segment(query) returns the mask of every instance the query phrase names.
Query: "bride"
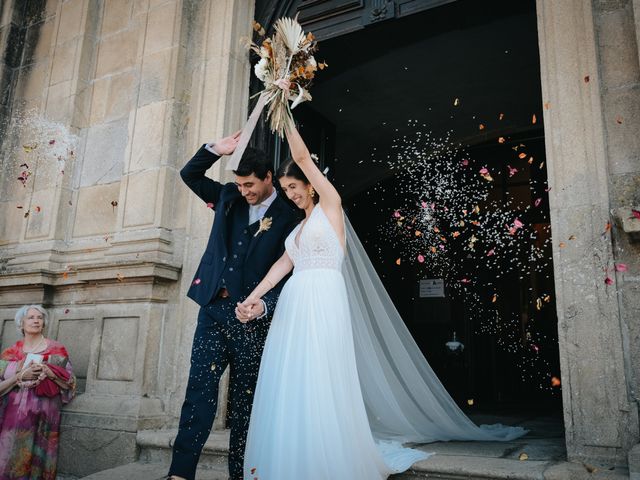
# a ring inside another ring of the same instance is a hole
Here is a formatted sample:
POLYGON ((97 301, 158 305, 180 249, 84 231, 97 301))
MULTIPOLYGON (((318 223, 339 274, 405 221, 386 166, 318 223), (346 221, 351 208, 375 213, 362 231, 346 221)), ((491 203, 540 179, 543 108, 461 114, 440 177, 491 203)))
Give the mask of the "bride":
POLYGON ((277 174, 284 193, 305 213, 305 218, 286 239, 285 252, 251 294, 236 310, 239 321, 246 321, 262 296, 293 270, 279 298, 265 345, 254 400, 245 452, 244 475, 247 480, 367 480, 382 479, 407 469, 417 461, 428 458, 429 453, 402 447, 401 443, 446 440, 511 440, 527 433, 522 428, 497 425, 477 427, 460 411, 432 371, 400 318, 342 210, 340 195, 315 164, 297 130, 291 127, 286 133, 293 160, 283 166, 277 174))

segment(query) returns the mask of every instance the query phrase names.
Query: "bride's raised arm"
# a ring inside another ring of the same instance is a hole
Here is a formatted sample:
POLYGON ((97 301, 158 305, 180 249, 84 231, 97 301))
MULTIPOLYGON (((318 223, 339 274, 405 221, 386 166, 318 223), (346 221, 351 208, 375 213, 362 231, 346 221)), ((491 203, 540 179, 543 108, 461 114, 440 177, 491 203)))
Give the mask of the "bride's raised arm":
POLYGON ((330 209, 341 209, 341 197, 335 188, 331 183, 324 175, 313 160, 307 147, 297 129, 294 127, 286 129, 286 135, 293 161, 299 166, 319 196, 321 205, 325 210, 330 209))
POLYGON ((341 239, 344 239, 344 233, 345 231, 342 208, 342 204, 340 195, 333 185, 320 170, 313 160, 307 147, 296 127, 286 129, 286 135, 293 161, 298 165, 312 186, 319 196, 319 202, 328 218, 341 239))

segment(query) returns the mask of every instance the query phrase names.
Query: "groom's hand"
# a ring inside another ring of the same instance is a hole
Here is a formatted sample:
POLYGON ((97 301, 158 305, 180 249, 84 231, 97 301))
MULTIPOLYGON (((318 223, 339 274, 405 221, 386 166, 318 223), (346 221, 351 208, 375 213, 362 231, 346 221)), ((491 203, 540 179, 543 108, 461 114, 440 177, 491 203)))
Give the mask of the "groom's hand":
POLYGON ((219 140, 214 143, 214 149, 220 156, 225 155, 231 155, 234 151, 238 143, 241 134, 241 130, 240 130, 230 136, 226 137, 219 140))
POLYGON ((246 323, 260 316, 264 313, 264 305, 261 299, 255 299, 247 298, 243 303, 238 303, 235 312, 238 319, 241 323, 246 323))

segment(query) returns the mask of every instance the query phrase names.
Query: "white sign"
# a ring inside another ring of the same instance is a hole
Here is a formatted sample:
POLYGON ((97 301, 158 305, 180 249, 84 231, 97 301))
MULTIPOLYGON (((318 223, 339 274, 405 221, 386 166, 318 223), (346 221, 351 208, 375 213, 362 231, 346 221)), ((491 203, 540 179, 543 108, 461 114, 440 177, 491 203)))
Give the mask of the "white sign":
POLYGON ((424 298, 445 297, 444 288, 444 282, 442 278, 435 279, 420 279, 419 297, 424 298))

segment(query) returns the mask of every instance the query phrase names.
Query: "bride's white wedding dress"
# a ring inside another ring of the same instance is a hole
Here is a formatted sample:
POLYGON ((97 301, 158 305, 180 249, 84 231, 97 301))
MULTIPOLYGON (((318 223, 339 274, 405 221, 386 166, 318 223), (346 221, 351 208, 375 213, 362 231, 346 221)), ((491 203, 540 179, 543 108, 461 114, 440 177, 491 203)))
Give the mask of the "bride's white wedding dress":
POLYGON ((385 479, 389 474, 405 470, 415 462, 428 456, 425 452, 404 448, 393 442, 375 442, 370 428, 359 382, 346 286, 341 272, 344 256, 341 243, 320 205, 314 208, 305 224, 296 226, 285 242, 286 251, 294 263, 294 273, 284 287, 278 301, 263 353, 245 452, 245 479, 276 480, 366 480, 385 479))
POLYGON ((286 251, 294 263, 294 273, 282 289, 264 348, 248 433, 244 467, 246 480, 376 480, 407 469, 415 462, 428 457, 427 453, 402 447, 400 443, 463 440, 507 441, 524 435, 527 430, 497 424, 477 426, 460 410, 441 384, 408 331, 346 217, 347 251, 346 258, 337 234, 319 204, 305 222, 294 229, 285 242, 286 251))

